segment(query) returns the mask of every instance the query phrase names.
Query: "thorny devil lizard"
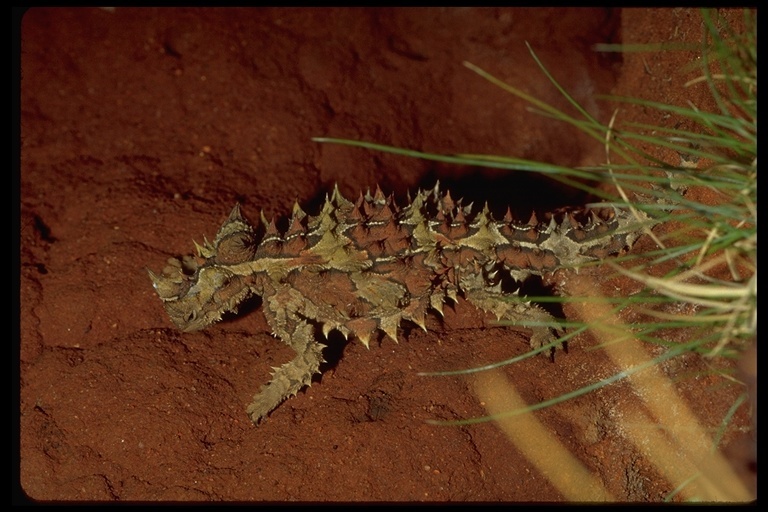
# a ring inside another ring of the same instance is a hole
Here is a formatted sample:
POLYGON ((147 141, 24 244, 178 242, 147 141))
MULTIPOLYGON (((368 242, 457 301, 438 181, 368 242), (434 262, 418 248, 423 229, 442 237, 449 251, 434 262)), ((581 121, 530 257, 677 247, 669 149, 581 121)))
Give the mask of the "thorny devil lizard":
POLYGON ((617 254, 634 243, 647 216, 616 209, 563 212, 559 221, 539 222, 534 214, 528 222, 517 223, 508 212, 500 222, 493 219, 487 206, 473 215, 472 208, 453 201, 449 193, 440 193, 437 184, 433 190, 418 192, 415 199, 401 209, 377 188, 374 195, 367 193, 351 203, 335 187, 318 216, 310 217, 295 203, 288 230, 283 234, 261 214, 264 233, 260 241, 236 204, 211 243, 196 244, 197 257, 171 258, 160 276, 148 272, 171 320, 183 331, 197 331, 221 319, 224 312, 235 312, 238 305, 251 295, 261 296, 265 315, 272 332, 295 350, 296 358, 276 369, 270 382, 262 387, 246 410, 256 424, 283 401, 308 385, 322 362, 323 345, 314 338, 317 325, 326 337, 334 328, 348 338, 352 334, 366 346, 378 329, 397 342, 398 325, 405 319, 425 329, 425 316, 430 308, 441 314, 446 299, 456 302, 459 294, 479 309, 494 314, 499 321, 540 323, 532 327, 531 346, 538 348, 554 343, 562 332, 540 324, 553 321, 552 315, 534 304, 506 300, 501 280, 511 278, 520 284, 531 275, 540 275, 617 254))

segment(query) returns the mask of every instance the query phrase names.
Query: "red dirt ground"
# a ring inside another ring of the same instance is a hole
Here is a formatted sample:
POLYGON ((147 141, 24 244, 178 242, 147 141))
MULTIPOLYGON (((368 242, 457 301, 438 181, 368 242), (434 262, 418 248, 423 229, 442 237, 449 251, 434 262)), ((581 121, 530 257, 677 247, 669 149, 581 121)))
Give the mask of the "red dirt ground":
MULTIPOLYGON (((574 135, 573 130, 528 111, 525 104, 461 66, 466 60, 552 104, 565 104, 526 51, 526 40, 561 84, 599 119, 608 120, 613 109, 594 97, 607 92, 683 104, 696 92, 681 90, 688 53, 600 54, 590 50, 595 43, 698 41, 702 32, 698 12, 685 9, 654 10, 449 8, 437 9, 31 9, 21 23, 20 485, 27 497, 36 500, 560 501, 566 499, 492 423, 458 427, 433 426, 424 420, 466 418, 485 414, 467 379, 417 376, 418 371, 460 368, 507 358, 528 349, 524 330, 487 327, 463 301, 428 321, 428 334, 404 325, 400 344, 373 342, 371 349, 331 336, 330 369, 310 388, 284 403, 256 428, 244 409, 271 369, 291 358, 291 351, 271 336, 257 303, 247 313, 198 333, 182 334, 171 326, 144 269, 160 270, 168 257, 191 251, 193 239, 211 238, 236 201, 249 218, 287 214, 296 198, 312 214, 335 182, 348 198, 377 184, 403 201, 407 191, 440 181, 454 192, 502 211, 509 202, 520 216, 587 200, 531 176, 443 165, 311 141, 316 136, 353 138, 436 152, 473 152, 516 156, 571 165, 603 162, 602 147, 574 135)), ((629 385, 619 384, 537 413, 538 418, 618 501, 660 501, 674 488, 624 436, 614 408, 638 401, 629 385)), ((594 342, 584 335, 553 363, 543 357, 526 360, 505 371, 525 400, 535 404, 616 372, 606 355, 586 349, 594 342)), ((707 372, 707 363, 691 355, 663 367, 709 432, 714 432, 743 386, 707 372)), ((750 411, 745 404, 736 413, 721 442, 750 485, 754 476, 741 454, 750 439, 750 411)), ((610 293, 629 293, 633 284, 593 276, 610 293)), ((623 113, 648 122, 667 122, 655 114, 632 108, 623 113)))

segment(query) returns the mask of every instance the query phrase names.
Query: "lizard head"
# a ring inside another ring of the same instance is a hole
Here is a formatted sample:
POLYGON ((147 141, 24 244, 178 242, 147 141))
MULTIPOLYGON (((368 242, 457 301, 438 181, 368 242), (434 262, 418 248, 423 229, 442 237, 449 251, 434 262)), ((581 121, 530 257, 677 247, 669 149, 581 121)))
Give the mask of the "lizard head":
POLYGON ((233 266, 253 260, 257 245, 252 228, 240 213, 239 205, 236 205, 218 232, 212 244, 205 240, 202 246, 195 243, 197 256, 189 255, 182 258, 170 258, 160 276, 148 270, 154 287, 173 323, 180 329, 186 331, 193 331, 201 329, 221 319, 222 315, 227 312, 236 312, 237 305, 253 293, 248 278, 235 272, 233 266))

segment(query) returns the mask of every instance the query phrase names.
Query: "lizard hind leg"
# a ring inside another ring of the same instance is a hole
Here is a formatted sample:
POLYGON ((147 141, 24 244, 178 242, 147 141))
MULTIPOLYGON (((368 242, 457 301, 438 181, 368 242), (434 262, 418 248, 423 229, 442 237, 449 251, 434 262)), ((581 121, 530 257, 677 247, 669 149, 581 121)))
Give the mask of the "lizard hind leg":
POLYGON ((322 351, 325 346, 315 340, 313 327, 304 320, 298 322, 290 338, 290 344, 296 351, 297 355, 293 360, 276 369, 269 383, 263 385, 247 408, 247 413, 253 422, 257 424, 263 419, 284 400, 298 393, 304 386, 309 385, 314 374, 319 372, 319 365, 323 362, 322 351))
MULTIPOLYGON (((566 332, 556 325, 556 319, 548 312, 534 304, 511 301, 506 295, 485 290, 477 290, 465 292, 466 299, 480 310, 493 313, 499 322, 517 323, 522 324, 530 323, 534 325, 524 325, 533 332, 530 339, 530 344, 533 349, 538 349, 552 344, 566 332)), ((563 345, 554 345, 547 353, 553 356, 556 348, 563 345)))

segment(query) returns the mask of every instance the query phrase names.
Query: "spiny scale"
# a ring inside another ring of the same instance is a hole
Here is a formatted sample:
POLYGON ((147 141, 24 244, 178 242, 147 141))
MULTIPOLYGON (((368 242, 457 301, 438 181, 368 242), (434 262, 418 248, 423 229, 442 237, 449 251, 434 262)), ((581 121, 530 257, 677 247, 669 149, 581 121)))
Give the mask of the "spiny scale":
MULTIPOLYGON (((148 272, 171 320, 183 331, 199 330, 220 319, 223 313, 236 310, 238 304, 251 295, 262 296, 264 313, 273 333, 297 351, 294 360, 275 369, 272 380, 259 391, 247 411, 256 424, 284 400, 309 384, 322 361, 322 345, 313 336, 317 324, 325 336, 335 328, 346 337, 354 336, 367 346, 378 330, 397 342, 397 328, 406 319, 425 329, 425 316, 430 308, 442 314, 443 303, 461 294, 472 304, 506 322, 549 322, 553 318, 538 306, 505 300, 500 284, 504 273, 519 281, 564 267, 572 267, 618 253, 636 241, 641 223, 649 220, 617 210, 580 216, 580 212, 565 212, 541 224, 534 213, 528 222, 515 222, 509 210, 501 221, 493 220, 487 205, 473 215, 472 204, 465 206, 437 187, 419 193, 401 209, 377 187, 373 195, 368 191, 353 202, 343 197, 336 186, 317 216, 308 216, 296 202, 285 234, 261 214, 264 233, 260 241, 236 204, 212 241, 195 245, 197 256, 170 260, 160 276, 148 272)), ((560 333, 539 325, 532 328, 531 344, 536 348, 554 342, 560 333)))

